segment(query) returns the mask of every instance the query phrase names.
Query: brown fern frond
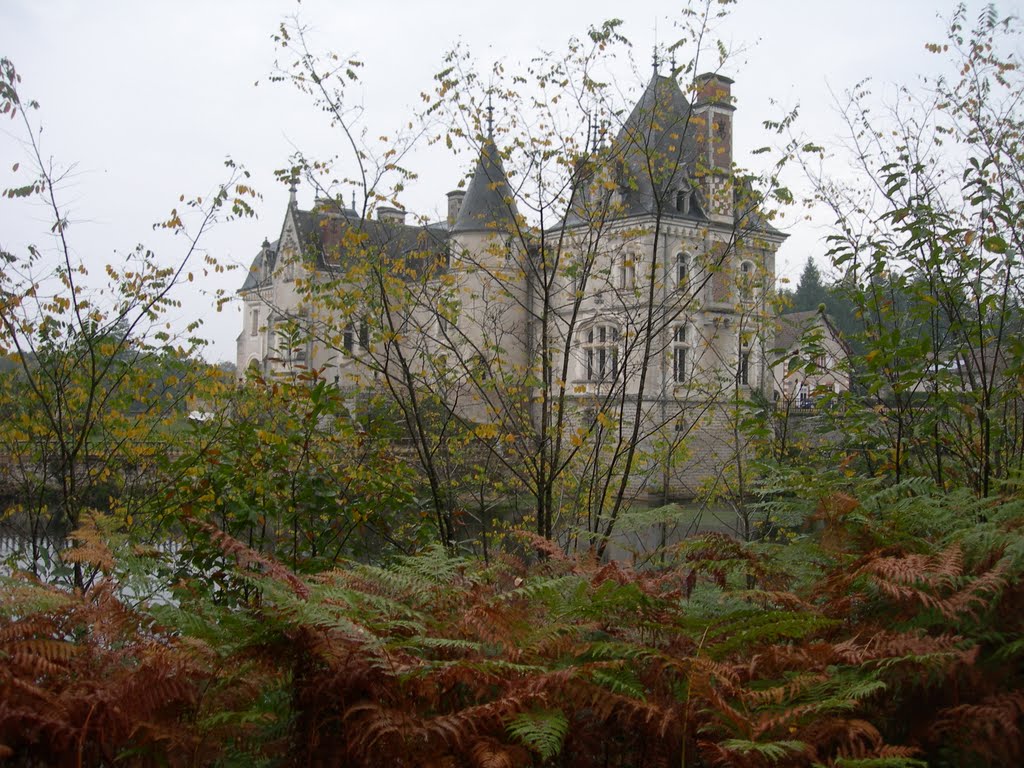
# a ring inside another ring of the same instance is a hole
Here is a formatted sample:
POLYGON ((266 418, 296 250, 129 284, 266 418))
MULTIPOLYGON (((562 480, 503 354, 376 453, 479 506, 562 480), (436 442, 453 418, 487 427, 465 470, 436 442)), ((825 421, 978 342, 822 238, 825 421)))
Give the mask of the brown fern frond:
POLYGON ((946 602, 950 615, 955 617, 964 616, 977 617, 978 611, 986 608, 991 604, 993 596, 1003 591, 1008 586, 1008 580, 1005 568, 1000 562, 992 568, 973 580, 961 590, 950 597, 946 602))
POLYGON ((914 554, 880 555, 865 559, 851 572, 850 581, 860 576, 868 576, 875 587, 888 598, 906 608, 916 605, 939 612, 948 620, 955 621, 965 617, 976 617, 976 610, 987 605, 989 597, 1005 588, 1006 579, 1001 566, 997 565, 960 588, 957 586, 965 579, 962 551, 957 544, 933 555, 914 554))
POLYGON ((820 499, 815 513, 810 519, 814 521, 821 521, 831 524, 841 523, 843 519, 860 506, 859 500, 848 494, 841 492, 835 492, 820 499))
POLYGON ((517 768, 528 765, 531 761, 530 753, 522 747, 506 744, 492 737, 478 737, 470 746, 468 751, 471 761, 472 768, 517 768))
POLYGON ((55 623, 51 618, 38 615, 30 615, 9 623, 5 626, 0 625, 0 648, 4 648, 8 644, 12 644, 39 636, 49 636, 55 631, 55 623))
POLYGON ((364 701, 348 707, 342 716, 342 722, 356 733, 353 739, 353 745, 359 751, 368 753, 376 747, 380 741, 402 740, 404 734, 408 733, 415 719, 406 712, 389 708, 376 702, 364 701))
POLYGON ((990 696, 976 703, 959 705, 942 710, 933 725, 929 735, 934 738, 945 739, 987 759, 1005 765, 1020 764, 1024 757, 1024 691, 1014 690, 990 696))
POLYGON ((20 653, 40 658, 50 662, 68 662, 79 650, 78 646, 64 640, 58 640, 46 638, 32 638, 12 643, 4 649, 13 656, 20 653))
POLYGON ((541 536, 531 531, 522 531, 519 534, 531 548, 548 560, 558 563, 568 564, 572 562, 566 555, 559 544, 555 541, 541 536))
POLYGON ((833 717, 819 719, 807 726, 801 733, 802 739, 813 746, 818 760, 832 759, 837 757, 857 759, 876 757, 884 742, 883 736, 874 724, 861 718, 849 718, 833 717))
POLYGON ((802 673, 795 676, 784 684, 767 688, 751 689, 745 689, 739 693, 742 701, 751 706, 780 705, 785 701, 795 699, 802 693, 812 686, 828 680, 829 676, 823 673, 802 673))
POLYGON ((90 565, 105 573, 109 573, 113 570, 115 559, 99 529, 96 516, 90 514, 85 517, 81 526, 70 535, 75 544, 62 552, 62 557, 65 562, 90 565))
POLYGON ((469 636, 477 638, 485 642, 498 644, 507 649, 512 659, 517 660, 521 654, 519 643, 529 628, 529 618, 525 611, 498 604, 480 604, 470 607, 462 617, 459 628, 469 636))
POLYGON ((309 597, 309 587, 289 569, 273 558, 257 551, 211 524, 194 520, 192 522, 209 535, 212 541, 224 554, 234 558, 240 568, 255 570, 288 586, 296 597, 306 601, 309 597))
POLYGON ((923 750, 915 746, 882 744, 878 749, 876 753, 873 757, 884 758, 913 758, 923 754, 923 750))

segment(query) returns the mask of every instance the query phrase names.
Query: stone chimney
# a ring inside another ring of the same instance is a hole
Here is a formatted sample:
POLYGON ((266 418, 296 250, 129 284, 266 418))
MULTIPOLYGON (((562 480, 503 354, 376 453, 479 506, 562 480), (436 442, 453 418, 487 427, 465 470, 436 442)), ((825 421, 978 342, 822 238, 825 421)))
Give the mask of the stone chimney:
POLYGON ((377 217, 379 221, 389 222, 399 224, 405 224, 406 211, 395 207, 387 206, 380 206, 377 210, 377 217))
POLYGON ((696 77, 694 82, 693 123, 696 130, 704 134, 703 144, 707 152, 700 162, 703 167, 700 180, 706 212, 711 218, 729 221, 734 216, 733 187, 731 175, 733 156, 733 142, 732 125, 735 108, 732 102, 731 86, 734 82, 730 78, 714 73, 706 73, 696 77))
POLYGON ((707 161, 710 167, 725 170, 731 169, 733 152, 732 131, 732 114, 735 110, 732 100, 731 89, 732 79, 716 73, 706 73, 695 77, 695 93, 693 101, 694 114, 704 118, 708 134, 708 145, 710 152, 707 161))
POLYGON ((447 193, 447 222, 449 227, 453 226, 457 218, 467 191, 457 189, 447 193))

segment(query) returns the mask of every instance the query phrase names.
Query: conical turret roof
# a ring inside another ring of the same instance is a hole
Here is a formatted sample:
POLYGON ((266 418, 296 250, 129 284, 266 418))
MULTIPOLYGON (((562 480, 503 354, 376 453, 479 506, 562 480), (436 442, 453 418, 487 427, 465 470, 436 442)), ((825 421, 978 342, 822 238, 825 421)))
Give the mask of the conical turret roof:
POLYGON ((655 74, 620 130, 613 144, 614 153, 622 159, 625 181, 631 192, 626 198, 630 213, 652 213, 655 209, 655 196, 682 187, 695 173, 699 149, 696 137, 698 126, 694 124, 692 106, 674 78, 655 74))
POLYGON ((515 230, 516 209, 513 197, 498 149, 492 137, 488 137, 482 145, 478 162, 452 229, 453 233, 480 231, 490 231, 511 232, 515 230))
POLYGON ((587 220, 586 211, 601 204, 592 198, 595 193, 603 195, 608 193, 608 182, 613 183, 621 196, 623 216, 652 215, 659 210, 687 218, 703 219, 704 215, 693 191, 692 180, 695 176, 700 147, 696 138, 699 126, 695 124, 692 106, 674 78, 655 73, 612 141, 594 155, 594 170, 580 178, 581 184, 574 193, 576 203, 566 216, 565 223, 570 226, 587 220), (677 209, 674 198, 679 192, 691 195, 691 202, 683 212, 677 209))

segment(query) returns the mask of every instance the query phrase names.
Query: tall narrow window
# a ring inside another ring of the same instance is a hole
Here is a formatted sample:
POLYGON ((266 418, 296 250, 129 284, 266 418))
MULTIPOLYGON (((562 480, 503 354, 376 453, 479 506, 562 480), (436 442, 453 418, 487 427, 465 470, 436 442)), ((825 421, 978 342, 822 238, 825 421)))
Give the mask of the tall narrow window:
POLYGON ((740 354, 738 377, 738 381, 740 385, 749 386, 750 351, 744 350, 740 354))
POLYGON ((750 301, 754 300, 755 276, 754 264, 750 261, 743 261, 740 266, 739 285, 739 289, 741 300, 746 301, 750 301))
POLYGON ((351 355, 354 350, 355 337, 354 330, 351 325, 345 327, 343 334, 343 349, 347 355, 351 355))
POLYGON ((624 259, 621 267, 619 271, 619 288, 623 290, 631 290, 635 287, 636 281, 635 279, 636 257, 632 255, 627 255, 624 259))
POLYGON ((751 353, 749 340, 741 336, 738 341, 738 350, 737 363, 736 380, 739 385, 748 386, 750 382, 750 367, 751 353))
POLYGON ((250 319, 250 335, 254 337, 258 335, 259 327, 259 309, 252 309, 250 319))
POLYGON ((689 290, 690 270, 689 256, 685 253, 681 252, 676 254, 675 269, 675 287, 681 292, 689 290))
POLYGON ((586 377, 588 381, 603 381, 615 378, 618 372, 619 354, 619 329, 612 325, 599 325, 590 329, 587 333, 585 345, 586 377))
POLYGON ((359 326, 359 345, 364 350, 368 350, 370 345, 369 327, 368 323, 365 319, 361 319, 359 326))
POLYGON ((687 381, 689 349, 689 334, 688 327, 685 323, 676 326, 673 331, 672 357, 673 373, 673 383, 682 384, 687 381))

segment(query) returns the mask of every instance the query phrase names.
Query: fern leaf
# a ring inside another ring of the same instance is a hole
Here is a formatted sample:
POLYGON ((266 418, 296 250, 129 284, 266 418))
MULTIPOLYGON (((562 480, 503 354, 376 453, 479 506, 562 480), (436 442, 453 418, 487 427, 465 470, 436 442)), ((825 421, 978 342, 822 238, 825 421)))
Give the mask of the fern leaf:
POLYGON ((757 754, 771 764, 775 764, 790 757, 794 754, 804 753, 808 751, 807 745, 801 741, 791 740, 783 740, 764 743, 738 739, 729 739, 721 742, 718 746, 727 751, 742 755, 757 754))
POLYGON ((900 756, 892 756, 890 757, 858 758, 837 758, 834 763, 836 768, 929 768, 926 761, 910 757, 900 756))
POLYGON ((569 726, 568 717, 560 710, 533 710, 526 712, 521 712, 506 723, 508 733, 529 748, 539 754, 542 759, 547 760, 560 754, 569 726))

